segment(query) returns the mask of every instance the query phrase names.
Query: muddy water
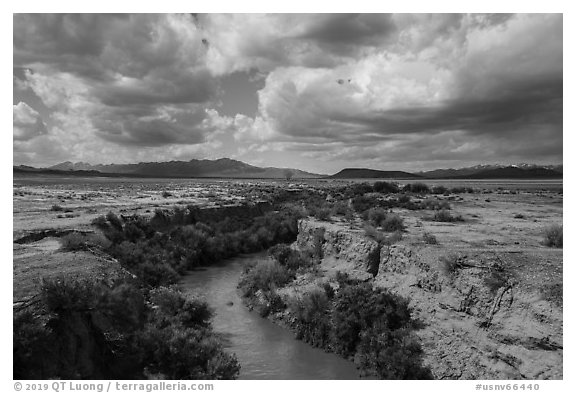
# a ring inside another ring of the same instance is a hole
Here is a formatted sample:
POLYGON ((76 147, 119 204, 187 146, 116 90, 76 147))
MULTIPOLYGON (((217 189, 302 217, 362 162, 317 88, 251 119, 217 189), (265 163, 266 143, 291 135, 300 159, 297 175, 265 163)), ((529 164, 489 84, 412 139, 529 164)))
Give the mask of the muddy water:
POLYGON ((337 356, 312 347, 295 339, 291 332, 274 324, 268 320, 260 317, 257 313, 249 311, 242 303, 237 290, 237 285, 244 265, 252 261, 266 258, 265 254, 254 254, 236 258, 205 268, 192 271, 180 282, 183 291, 204 297, 215 311, 213 326, 216 331, 225 337, 226 350, 236 354, 241 365, 240 379, 359 379, 358 373, 353 364, 337 356))

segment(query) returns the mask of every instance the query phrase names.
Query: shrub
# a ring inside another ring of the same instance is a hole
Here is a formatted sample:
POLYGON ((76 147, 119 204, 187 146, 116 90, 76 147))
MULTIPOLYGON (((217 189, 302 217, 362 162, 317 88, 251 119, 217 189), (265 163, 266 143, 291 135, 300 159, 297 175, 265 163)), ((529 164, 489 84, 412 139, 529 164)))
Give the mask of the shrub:
POLYGON ((265 261, 261 261, 251 269, 243 276, 239 284, 240 289, 245 297, 253 297, 258 290, 266 291, 283 286, 290 282, 294 277, 293 273, 277 262, 265 261))
POLYGON ((331 212, 331 214, 335 215, 346 216, 348 213, 350 209, 347 202, 343 201, 336 201, 333 205, 331 212))
POLYGON ((52 205, 51 210, 52 211, 60 212, 65 210, 64 209, 62 206, 58 205, 52 205))
POLYGON ((93 225, 100 229, 102 229, 107 228, 108 224, 105 216, 99 216, 95 218, 94 218, 91 223, 93 225))
POLYGON ((388 380, 415 380, 434 379, 429 369, 422 366, 422 350, 416 338, 409 329, 403 328, 392 330, 388 329, 385 324, 380 324, 362 333, 359 348, 359 358, 360 368, 366 373, 371 374, 375 374, 378 378, 388 380))
POLYGON ((164 198, 168 198, 174 195, 171 192, 167 191, 163 191, 162 193, 162 197, 164 198))
POLYGON ((386 210, 381 208, 372 208, 368 210, 368 214, 367 216, 370 223, 376 226, 378 226, 382 225, 386 218, 387 214, 386 210))
POLYGON ((213 313, 206 302, 195 298, 186 298, 178 289, 163 287, 159 287, 150 291, 150 303, 155 306, 155 317, 156 324, 163 327, 169 325, 178 324, 186 327, 205 328, 209 326, 213 313))
POLYGON ((362 196, 357 196, 352 199, 352 205, 354 210, 359 213, 362 213, 373 207, 375 207, 379 205, 379 204, 378 200, 374 197, 362 196))
POLYGON ((433 217, 433 221, 442 222, 461 222, 465 220, 460 215, 456 216, 452 216, 449 211, 443 209, 436 212, 433 217))
POLYGON ((383 244, 388 245, 388 246, 396 243, 402 240, 403 236, 403 235, 402 231, 395 231, 390 234, 391 235, 386 236, 384 240, 383 239, 383 244))
POLYGON ((402 194, 402 195, 398 197, 398 203, 405 204, 410 202, 410 196, 405 194, 402 194))
POLYGON ((518 213, 516 214, 515 214, 513 218, 518 219, 524 219, 526 218, 525 215, 518 213))
POLYGON ((390 232, 403 231, 405 227, 402 218, 395 214, 388 214, 385 219, 381 224, 382 229, 387 232, 390 232))
POLYGON ((441 271, 448 277, 452 277, 459 268, 461 268, 460 256, 453 253, 449 253, 439 258, 441 271))
POLYGON ((103 235, 100 233, 86 234, 75 232, 73 232, 61 238, 62 248, 67 251, 73 251, 86 250, 91 247, 95 247, 103 249, 106 249, 111 246, 111 242, 103 235))
POLYGON ((445 186, 440 185, 436 185, 431 188, 431 193, 434 194, 444 194, 449 191, 448 190, 445 186))
POLYGON ((290 299, 289 308, 298 320, 296 327, 296 337, 314 346, 325 347, 329 345, 330 339, 330 317, 329 315, 330 301, 328 296, 324 290, 320 288, 315 288, 302 295, 290 299))
POLYGON ((495 294, 499 289, 507 284, 508 280, 504 272, 500 270, 496 270, 492 269, 486 277, 484 277, 484 283, 489 289, 492 294, 495 294))
POLYGON ((443 200, 442 201, 436 200, 428 199, 424 201, 423 201, 421 205, 422 209, 433 210, 449 210, 451 209, 450 205, 447 201, 443 200))
POLYGON ((331 209, 327 208, 317 208, 312 214, 313 216, 319 220, 324 221, 330 221, 331 217, 331 209))
POLYGON ((374 227, 372 225, 366 224, 364 227, 364 232, 366 236, 375 240, 380 243, 384 241, 385 239, 385 235, 374 227))
POLYGON ((348 357, 354 354, 360 341, 362 332, 368 330, 377 324, 381 324, 391 330, 395 330, 408 325, 410 321, 410 313, 408 309, 408 301, 379 288, 374 288, 369 282, 342 286, 334 299, 334 308, 332 314, 333 327, 332 331, 333 339, 333 346, 336 352, 348 357))
POLYGON ((423 183, 418 182, 416 183, 411 183, 404 186, 403 191, 406 192, 410 192, 420 194, 426 194, 430 192, 429 186, 423 183))
POLYGON ((424 232, 423 237, 424 242, 427 244, 438 244, 437 238, 434 235, 427 232, 424 232))
POLYGON ((563 225, 554 224, 545 229, 544 234, 544 244, 549 247, 563 248, 563 225))
POLYGON ((399 188, 397 184, 385 182, 386 181, 378 181, 373 184, 373 189, 375 192, 384 193, 397 193, 399 192, 399 188))
POLYGON ((162 328, 151 326, 142 332, 139 336, 139 341, 138 345, 146 355, 146 366, 149 373, 160 375, 168 379, 233 379, 237 377, 240 367, 235 356, 224 352, 218 340, 212 335, 200 330, 168 325, 162 328))

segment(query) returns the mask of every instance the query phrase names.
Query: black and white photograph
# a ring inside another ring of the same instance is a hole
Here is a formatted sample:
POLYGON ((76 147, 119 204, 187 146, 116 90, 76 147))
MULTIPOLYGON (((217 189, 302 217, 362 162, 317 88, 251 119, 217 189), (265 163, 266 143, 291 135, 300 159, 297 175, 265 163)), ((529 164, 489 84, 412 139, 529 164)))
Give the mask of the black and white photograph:
POLYGON ((539 382, 564 379, 563 256, 563 13, 331 13, 328 4, 325 13, 13 13, 12 268, 12 379, 25 391, 31 380, 63 381, 92 380, 94 385, 72 382, 60 391, 99 389, 98 380, 153 380, 161 390, 188 390, 185 380, 193 380, 199 390, 213 390, 213 380, 352 380, 491 381, 468 385, 463 391, 498 390, 498 381, 512 381, 515 390, 541 390, 539 382))

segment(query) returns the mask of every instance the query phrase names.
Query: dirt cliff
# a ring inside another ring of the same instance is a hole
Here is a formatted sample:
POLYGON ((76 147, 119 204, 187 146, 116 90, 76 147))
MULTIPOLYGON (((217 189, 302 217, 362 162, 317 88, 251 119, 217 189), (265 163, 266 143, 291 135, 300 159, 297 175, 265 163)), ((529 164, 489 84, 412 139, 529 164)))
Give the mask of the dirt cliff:
POLYGON ((421 328, 416 331, 425 353, 424 364, 429 367, 436 379, 562 379, 563 349, 562 320, 562 306, 546 295, 546 278, 559 272, 561 277, 562 253, 542 247, 514 249, 503 247, 476 247, 459 244, 431 245, 417 240, 415 234, 407 233, 400 242, 392 245, 380 245, 359 229, 352 229, 346 224, 305 219, 299 222, 299 233, 296 245, 300 248, 321 247, 323 258, 320 266, 327 277, 339 270, 367 280, 372 280, 374 284, 409 299, 413 315, 421 324, 421 328))

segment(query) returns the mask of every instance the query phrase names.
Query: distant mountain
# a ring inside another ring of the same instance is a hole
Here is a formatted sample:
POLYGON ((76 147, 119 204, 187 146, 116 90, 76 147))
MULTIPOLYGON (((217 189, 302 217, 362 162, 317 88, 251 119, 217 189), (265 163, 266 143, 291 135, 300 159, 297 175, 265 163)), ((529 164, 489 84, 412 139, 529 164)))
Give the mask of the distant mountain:
POLYGON ((533 168, 523 168, 512 166, 508 166, 510 167, 483 170, 472 174, 460 176, 459 178, 474 179, 560 179, 564 176, 562 173, 557 171, 539 167, 533 168))
POLYGON ((73 163, 69 161, 58 164, 46 169, 66 172, 83 171, 96 171, 103 175, 111 174, 144 177, 175 178, 285 178, 287 171, 291 173, 293 178, 319 178, 325 176, 289 168, 259 167, 250 165, 239 161, 226 158, 214 160, 201 160, 158 162, 142 162, 135 164, 127 164, 91 165, 83 162, 73 163))
POLYGON ((440 169, 423 172, 417 172, 417 174, 432 179, 457 178, 483 179, 500 178, 561 178, 563 171, 563 165, 547 165, 525 164, 508 165, 492 164, 487 165, 480 165, 458 169, 440 169))
POLYGON ((346 168, 335 174, 329 177, 335 179, 373 178, 394 179, 400 179, 421 178, 421 176, 406 172, 400 171, 385 171, 369 169, 361 168, 346 168))

